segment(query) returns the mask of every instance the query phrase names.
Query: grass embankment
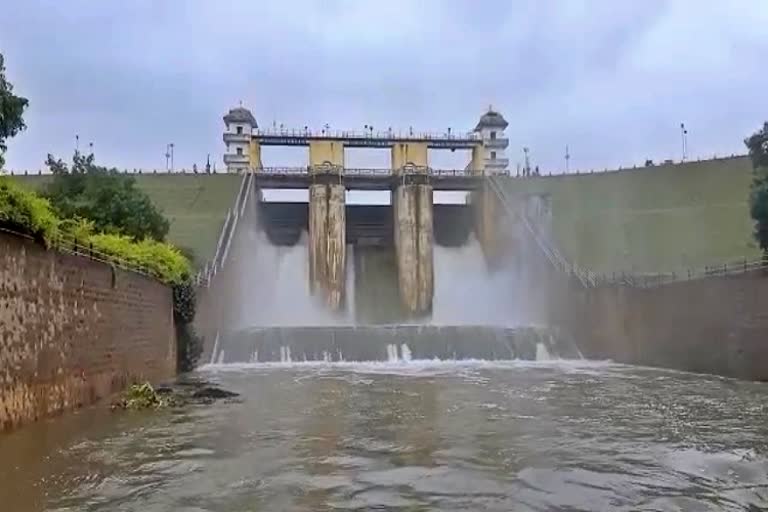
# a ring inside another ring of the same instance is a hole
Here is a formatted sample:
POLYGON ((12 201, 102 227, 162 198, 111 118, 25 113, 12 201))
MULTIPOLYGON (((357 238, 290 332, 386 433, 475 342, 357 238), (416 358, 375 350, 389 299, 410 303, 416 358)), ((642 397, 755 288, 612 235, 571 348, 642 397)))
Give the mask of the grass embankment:
POLYGON ((511 194, 541 194, 550 196, 552 212, 552 231, 557 245, 567 259, 595 272, 684 272, 686 268, 695 268, 747 258, 756 260, 761 254, 752 236, 752 221, 749 214, 749 190, 751 178, 751 166, 748 157, 731 158, 601 173, 507 180, 504 187, 511 194))
POLYGON ((191 277, 191 265, 181 252, 172 245, 147 239, 138 241, 123 235, 96 233, 91 222, 83 219, 62 219, 55 213, 48 200, 6 177, 0 177, 0 227, 31 236, 49 247, 72 248, 76 245, 85 248, 102 257, 113 260, 130 268, 140 269, 150 274, 167 284, 176 285, 183 283, 191 277))

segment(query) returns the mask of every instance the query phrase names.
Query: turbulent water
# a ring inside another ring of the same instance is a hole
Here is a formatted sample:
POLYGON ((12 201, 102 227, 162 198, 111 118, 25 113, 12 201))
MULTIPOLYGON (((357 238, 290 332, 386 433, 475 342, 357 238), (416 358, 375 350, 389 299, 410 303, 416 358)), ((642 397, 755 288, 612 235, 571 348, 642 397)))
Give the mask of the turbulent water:
POLYGON ((392 362, 360 363, 288 363, 211 365, 197 373, 241 394, 241 401, 146 413, 110 413, 98 407, 26 427, 0 438, 0 509, 11 511, 152 511, 483 510, 757 510, 768 505, 768 389, 766 385, 675 372, 582 361, 519 362, 421 361, 398 357, 392 362))

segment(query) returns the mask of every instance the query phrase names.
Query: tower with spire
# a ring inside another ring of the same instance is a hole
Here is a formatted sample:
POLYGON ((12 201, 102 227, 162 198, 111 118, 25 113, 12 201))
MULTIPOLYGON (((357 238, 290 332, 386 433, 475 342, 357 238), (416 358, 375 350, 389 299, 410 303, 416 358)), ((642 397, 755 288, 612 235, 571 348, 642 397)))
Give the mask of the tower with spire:
POLYGON ((480 163, 485 174, 508 174, 508 169, 509 161, 506 152, 509 142, 505 132, 508 123, 498 111, 494 110, 492 105, 489 105, 488 109, 481 117, 474 130, 480 137, 482 141, 482 158, 480 163))
POLYGON ((252 113, 247 108, 243 107, 241 102, 239 106, 231 109, 223 118, 225 125, 225 130, 223 137, 226 147, 224 155, 224 162, 227 168, 228 172, 241 172, 246 170, 252 166, 250 159, 250 150, 252 131, 258 127, 257 123, 252 113))

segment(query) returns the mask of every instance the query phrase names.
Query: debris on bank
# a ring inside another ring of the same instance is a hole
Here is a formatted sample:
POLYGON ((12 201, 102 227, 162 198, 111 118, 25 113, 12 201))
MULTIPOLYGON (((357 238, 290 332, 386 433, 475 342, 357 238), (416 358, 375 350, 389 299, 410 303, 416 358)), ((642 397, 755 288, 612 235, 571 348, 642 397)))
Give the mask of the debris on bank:
POLYGON ((112 409, 133 410, 158 409, 181 406, 196 403, 209 404, 221 399, 233 399, 239 397, 239 394, 219 388, 202 381, 177 382, 177 385, 166 385, 155 388, 148 382, 133 385, 123 392, 120 398, 112 404, 112 409))

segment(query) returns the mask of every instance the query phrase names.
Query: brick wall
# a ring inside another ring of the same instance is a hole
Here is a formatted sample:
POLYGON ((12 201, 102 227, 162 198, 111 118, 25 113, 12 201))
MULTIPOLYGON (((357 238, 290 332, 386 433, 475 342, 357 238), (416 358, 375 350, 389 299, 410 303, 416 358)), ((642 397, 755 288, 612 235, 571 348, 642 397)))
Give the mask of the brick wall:
POLYGON ((753 380, 768 380, 768 275, 763 270, 748 273, 687 281, 651 288, 607 287, 585 290, 574 287, 553 294, 551 322, 563 325, 575 338, 586 357, 602 359, 607 358, 620 362, 715 374, 753 380))
POLYGON ((175 371, 175 344, 173 328, 171 289, 154 280, 84 258, 50 251, 28 239, 0 233, 0 431, 47 416, 92 403, 122 389, 129 383, 146 380, 156 381, 172 377, 175 371))

